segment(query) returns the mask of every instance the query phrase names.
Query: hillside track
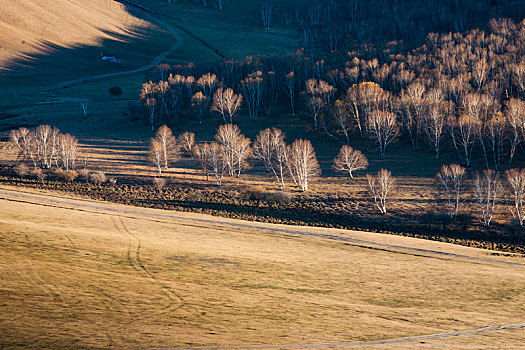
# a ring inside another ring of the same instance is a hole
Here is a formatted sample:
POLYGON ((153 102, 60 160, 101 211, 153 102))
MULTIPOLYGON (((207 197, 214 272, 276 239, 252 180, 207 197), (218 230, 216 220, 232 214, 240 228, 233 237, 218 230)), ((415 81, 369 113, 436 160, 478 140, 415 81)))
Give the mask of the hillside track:
POLYGON ((122 217, 118 218, 114 217, 114 225, 118 231, 125 236, 130 238, 127 253, 127 260, 129 264, 137 273, 142 275, 153 284, 158 286, 164 296, 166 297, 167 301, 166 305, 158 305, 161 307, 159 311, 150 313, 147 315, 142 316, 136 315, 128 322, 117 326, 113 331, 120 331, 122 329, 138 322, 143 322, 150 319, 154 319, 162 315, 168 314, 172 314, 183 308, 186 304, 183 298, 167 285, 157 279, 144 264, 141 258, 141 252, 142 242, 140 238, 129 230, 122 217), (134 254, 131 253, 133 249, 134 254))
MULTIPOLYGON (((212 51, 221 58, 227 58, 227 56, 223 54, 216 48, 203 39, 194 34, 194 33, 179 25, 175 25, 176 28, 182 31, 191 37, 199 42, 204 46, 212 51)), ((132 1, 126 0, 114 0, 114 1, 137 8, 145 12, 153 14, 157 16, 167 17, 165 18, 179 19, 177 17, 158 12, 136 3, 132 1)))
MULTIPOLYGON (((489 326, 481 328, 469 330, 453 332, 446 332, 419 336, 407 337, 383 340, 346 343, 307 344, 270 345, 223 346, 182 347, 172 348, 174 350, 216 350, 239 349, 243 350, 254 349, 300 349, 323 348, 359 348, 394 345, 395 344, 406 344, 410 347, 411 343, 450 338, 454 337, 480 334, 508 330, 525 329, 525 323, 519 323, 500 326, 489 326)), ((525 346, 508 347, 502 346, 490 347, 488 348, 506 349, 504 348, 521 349, 525 349, 525 346)), ((442 348, 449 348, 447 345, 442 348)), ((415 348, 417 344, 412 344, 415 348)), ((454 346, 452 348, 462 348, 454 346)))
POLYGON ((60 89, 93 81, 106 79, 139 73, 149 70, 161 63, 166 57, 178 49, 183 45, 183 39, 177 30, 163 21, 151 14, 153 11, 147 9, 140 6, 134 6, 129 2, 114 0, 114 1, 132 6, 143 14, 146 18, 167 30, 175 39, 175 43, 165 51, 155 57, 153 61, 147 65, 132 70, 91 76, 83 78, 66 81, 55 84, 46 89, 53 90, 60 89))

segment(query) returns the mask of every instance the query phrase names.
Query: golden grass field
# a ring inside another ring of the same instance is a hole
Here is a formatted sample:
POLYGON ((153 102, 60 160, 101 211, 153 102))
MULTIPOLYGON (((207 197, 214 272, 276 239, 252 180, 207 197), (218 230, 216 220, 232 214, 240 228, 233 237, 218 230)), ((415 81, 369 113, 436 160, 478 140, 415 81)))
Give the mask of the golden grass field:
MULTIPOLYGON (((70 198, 64 204, 48 200, 64 200, 65 196, 41 193, 36 198, 26 198, 3 191, 0 201, 0 335, 0 348, 168 348, 192 346, 274 345, 289 344, 332 344, 389 339, 520 323, 525 322, 525 260, 519 255, 501 255, 488 251, 404 237, 349 231, 252 223, 240 228, 239 221, 194 214, 131 207, 70 198), (283 228, 304 232, 325 233, 362 240, 368 243, 343 242, 276 231, 283 228), (415 252, 413 247, 437 252, 415 252), (462 256, 446 256, 439 252, 455 253, 462 256), (508 265, 500 262, 514 262, 523 265, 508 265), (384 243, 400 247, 385 248, 384 243)), ((406 348, 518 347, 525 344, 525 328, 513 329, 381 345, 349 345, 345 347, 406 348)), ((10 191, 22 189, 2 187, 10 191)))

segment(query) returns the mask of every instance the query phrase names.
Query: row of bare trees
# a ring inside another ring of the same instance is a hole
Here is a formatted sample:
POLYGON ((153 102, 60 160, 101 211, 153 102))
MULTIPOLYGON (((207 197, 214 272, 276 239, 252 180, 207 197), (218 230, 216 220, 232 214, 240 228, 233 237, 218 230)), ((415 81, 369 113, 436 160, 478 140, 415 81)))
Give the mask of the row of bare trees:
MULTIPOLYGON (((480 173, 478 171, 474 176, 471 186, 475 201, 479 207, 480 217, 485 226, 489 226, 493 218, 498 201, 504 200, 506 206, 513 217, 522 227, 525 220, 525 169, 511 169, 504 172, 505 183, 502 181, 499 173, 491 168, 480 173)), ((456 164, 443 166, 436 176, 437 182, 444 196, 446 202, 448 215, 452 218, 457 217, 461 198, 464 189, 463 183, 466 176, 466 169, 456 164)))
POLYGON ((48 169, 55 165, 58 169, 69 170, 74 170, 79 160, 79 147, 77 138, 69 134, 62 134, 57 128, 46 125, 40 125, 34 129, 28 129, 24 127, 11 131, 9 137, 12 145, 14 145, 18 152, 18 158, 22 161, 29 161, 35 168, 38 167, 48 169))

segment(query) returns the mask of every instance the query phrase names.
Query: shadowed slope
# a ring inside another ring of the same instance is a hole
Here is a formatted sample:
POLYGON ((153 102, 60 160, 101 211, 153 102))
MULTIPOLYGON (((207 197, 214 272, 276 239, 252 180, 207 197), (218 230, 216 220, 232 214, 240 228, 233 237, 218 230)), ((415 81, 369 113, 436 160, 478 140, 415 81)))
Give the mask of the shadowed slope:
POLYGON ((128 35, 140 27, 144 27, 146 23, 140 19, 130 14, 123 5, 111 0, 93 0, 89 1, 75 0, 36 0, 32 1, 20 0, 13 0, 0 3, 0 56, 0 69, 5 68, 21 58, 29 58, 33 55, 45 53, 53 46, 65 48, 70 48, 80 45, 95 45, 106 39, 117 39, 114 34, 122 36, 128 35), (48 45, 41 45, 44 41, 48 45))

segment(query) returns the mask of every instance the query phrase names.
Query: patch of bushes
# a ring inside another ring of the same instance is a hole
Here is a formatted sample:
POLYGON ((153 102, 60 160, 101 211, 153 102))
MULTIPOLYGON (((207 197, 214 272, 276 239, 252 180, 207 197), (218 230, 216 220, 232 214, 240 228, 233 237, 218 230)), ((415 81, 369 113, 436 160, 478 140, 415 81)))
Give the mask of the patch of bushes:
POLYGON ((90 171, 88 169, 84 168, 78 171, 79 175, 79 177, 85 181, 87 183, 89 183, 90 177, 90 171))
POLYGON ((110 87, 108 91, 109 91, 110 95, 117 97, 120 97, 123 93, 123 91, 121 87, 115 86, 114 87, 110 87))
POLYGON ((282 191, 269 191, 262 186, 256 185, 258 186, 252 186, 246 189, 243 193, 242 198, 245 200, 250 201, 263 202, 271 204, 286 204, 290 203, 292 199, 292 195, 290 193, 282 191))
POLYGON ((45 180, 47 176, 47 174, 43 172, 44 171, 40 168, 33 168, 31 171, 31 175, 37 179, 37 180, 41 182, 45 180))
POLYGON ((94 173, 90 174, 90 180, 96 185, 100 185, 106 182, 107 180, 107 178, 104 172, 99 172, 101 171, 94 173))
POLYGON ((72 182, 78 177, 78 173, 76 171, 72 170, 55 169, 54 172, 55 177, 61 181, 72 182))
POLYGON ((154 177, 152 181, 154 187, 158 190, 162 189, 166 184, 166 179, 164 178, 158 177, 154 177))
POLYGON ((19 163, 21 164, 16 165, 14 169, 15 173, 22 179, 29 174, 29 168, 23 163, 19 163))

